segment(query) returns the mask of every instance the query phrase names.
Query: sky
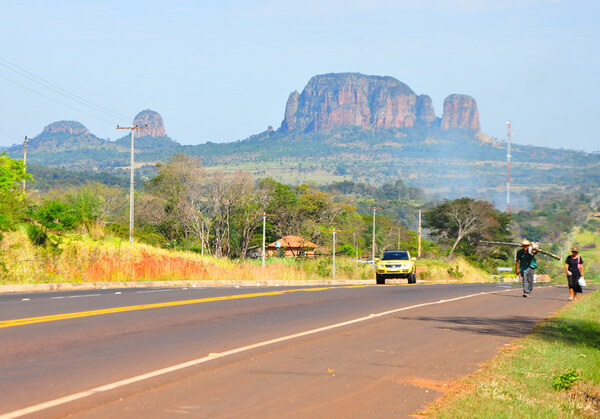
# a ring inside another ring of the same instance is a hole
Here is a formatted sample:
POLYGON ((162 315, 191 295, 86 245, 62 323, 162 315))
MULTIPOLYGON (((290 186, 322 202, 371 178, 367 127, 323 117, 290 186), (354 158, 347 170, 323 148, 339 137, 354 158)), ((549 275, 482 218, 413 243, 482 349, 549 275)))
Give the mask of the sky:
POLYGON ((477 101, 483 133, 499 139, 506 139, 506 121, 511 119, 513 143, 600 152, 598 113, 600 109, 600 47, 600 2, 596 0, 230 0, 215 1, 153 0, 65 0, 61 1, 3 0, 0 30, 0 146, 8 146, 40 133, 44 126, 59 120, 78 120, 99 137, 115 139, 123 135, 115 125, 127 126, 139 111, 150 108, 162 114, 168 135, 183 144, 236 141, 281 124, 289 92, 302 90, 312 76, 332 72, 349 72, 396 77, 418 93, 431 96, 437 116, 441 116, 444 98, 453 93, 469 94, 477 101))

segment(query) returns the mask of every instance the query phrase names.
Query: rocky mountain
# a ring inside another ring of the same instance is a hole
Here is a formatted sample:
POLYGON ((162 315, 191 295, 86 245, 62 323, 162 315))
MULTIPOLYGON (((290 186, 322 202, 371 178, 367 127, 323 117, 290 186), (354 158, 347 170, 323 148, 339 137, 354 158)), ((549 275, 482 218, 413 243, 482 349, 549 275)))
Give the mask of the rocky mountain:
MULTIPOLYGON (((328 131, 336 127, 356 126, 366 128, 410 128, 421 125, 430 126, 439 124, 430 97, 426 95, 418 95, 407 85, 392 77, 371 76, 358 73, 342 73, 313 76, 300 95, 297 91, 292 92, 287 101, 284 119, 280 129, 284 132, 298 131, 305 132, 328 131)), ((451 129, 456 128, 480 131, 479 117, 475 100, 469 96, 454 94, 445 99, 441 129, 451 129)))
POLYGON ((78 150, 82 148, 89 148, 93 149, 102 148, 106 141, 95 136, 82 124, 76 121, 57 121, 44 127, 43 132, 30 140, 28 148, 47 152, 51 152, 69 150, 78 150))
MULTIPOLYGON (((136 130, 135 134, 137 150, 152 150, 164 152, 169 152, 169 150, 177 150, 181 148, 181 145, 169 137, 166 133, 162 116, 159 113, 149 109, 146 109, 137 114, 133 122, 133 126, 137 126, 141 127, 146 126, 148 128, 136 130)), ((129 134, 115 141, 118 146, 130 147, 130 136, 129 134)))
MULTIPOLYGON (((100 138, 91 133, 84 125, 76 121, 57 121, 46 126, 41 133, 30 139, 28 146, 28 163, 50 166, 58 166, 76 169, 86 169, 90 168, 103 169, 126 166, 129 162, 130 144, 130 137, 129 133, 115 141, 100 138)), ((167 135, 164 126, 162 116, 156 112, 148 109, 139 113, 135 118, 133 123, 141 126, 148 125, 148 129, 143 131, 143 135, 139 135, 141 130, 136 133, 136 159, 141 163, 153 163, 180 151, 183 147, 167 135)), ((22 145, 16 145, 6 150, 9 155, 18 158, 22 156, 23 150, 22 145)))
POLYGON ((480 131, 479 115, 476 102, 472 97, 466 95, 452 94, 445 99, 444 104, 443 116, 441 122, 441 128, 445 130, 457 128, 460 129, 466 129, 478 132, 480 131))

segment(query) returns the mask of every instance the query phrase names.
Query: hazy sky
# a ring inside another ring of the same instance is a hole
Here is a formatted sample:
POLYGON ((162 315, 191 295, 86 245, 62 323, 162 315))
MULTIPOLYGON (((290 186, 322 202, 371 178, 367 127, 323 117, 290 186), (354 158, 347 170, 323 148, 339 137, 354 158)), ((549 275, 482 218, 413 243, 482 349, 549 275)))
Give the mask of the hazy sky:
POLYGON ((508 118, 513 122, 513 142, 594 151, 600 150, 599 131, 600 91, 599 78, 600 0, 311 0, 115 1, 69 0, 61 1, 1 0, 0 31, 0 145, 9 145, 39 134, 45 125, 57 120, 79 120, 99 137, 116 139, 124 132, 115 130, 115 124, 127 125, 138 112, 148 107, 162 114, 168 135, 184 144, 239 140, 281 123, 288 94, 294 90, 301 91, 312 75, 334 72, 352 72, 392 76, 409 85, 417 93, 432 96, 437 116, 441 116, 443 99, 454 92, 471 95, 477 100, 483 132, 504 140, 508 118), (129 118, 110 116, 33 82, 36 78, 26 73, 15 74, 9 62, 75 95, 129 118))

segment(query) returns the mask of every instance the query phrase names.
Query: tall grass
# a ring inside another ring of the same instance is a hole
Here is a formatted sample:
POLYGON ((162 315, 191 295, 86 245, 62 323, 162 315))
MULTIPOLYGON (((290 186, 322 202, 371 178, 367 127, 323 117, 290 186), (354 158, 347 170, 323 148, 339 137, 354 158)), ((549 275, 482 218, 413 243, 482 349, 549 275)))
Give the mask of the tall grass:
MULTIPOLYGON (((54 245, 42 247, 33 245, 24 230, 5 233, 0 245, 0 283, 8 284, 25 283, 82 282, 158 281, 163 280, 223 280, 246 281, 288 281, 332 279, 332 257, 301 260, 286 258, 266 258, 266 268, 262 268, 260 260, 235 260, 200 255, 196 253, 169 250, 138 243, 134 244, 109 236, 98 239, 85 235, 73 234, 55 238, 54 245)), ((440 282, 477 282, 489 280, 489 276, 473 267, 461 258, 451 262, 440 260, 421 260, 417 263, 420 280, 440 282), (461 275, 450 275, 449 266, 453 266, 461 275)), ((358 263, 351 257, 336 257, 336 279, 365 280, 375 279, 374 266, 358 263)))

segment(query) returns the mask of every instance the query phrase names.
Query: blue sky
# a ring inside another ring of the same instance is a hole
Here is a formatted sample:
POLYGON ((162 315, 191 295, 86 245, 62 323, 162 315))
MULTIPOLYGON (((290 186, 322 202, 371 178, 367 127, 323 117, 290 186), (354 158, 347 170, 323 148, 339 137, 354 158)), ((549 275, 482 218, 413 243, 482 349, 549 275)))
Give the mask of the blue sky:
POLYGON ((513 122, 513 142, 590 151, 600 151, 598 112, 600 108, 599 68, 600 2, 593 0, 409 0, 202 1, 111 1, 38 1, 3 1, 0 19, 0 58, 77 95, 125 117, 111 116, 60 95, 8 69, 4 60, 0 64, 0 146, 22 141, 23 135, 36 136, 50 121, 79 120, 99 137, 115 139, 122 134, 115 129, 115 124, 127 125, 138 112, 148 107, 162 114, 168 135, 184 144, 240 140, 282 122, 287 95, 294 90, 301 91, 312 75, 334 72, 353 72, 392 76, 409 85, 417 93, 432 96, 437 116, 441 116, 443 99, 454 92, 473 96, 478 104, 483 132, 504 140, 508 118, 513 122))

